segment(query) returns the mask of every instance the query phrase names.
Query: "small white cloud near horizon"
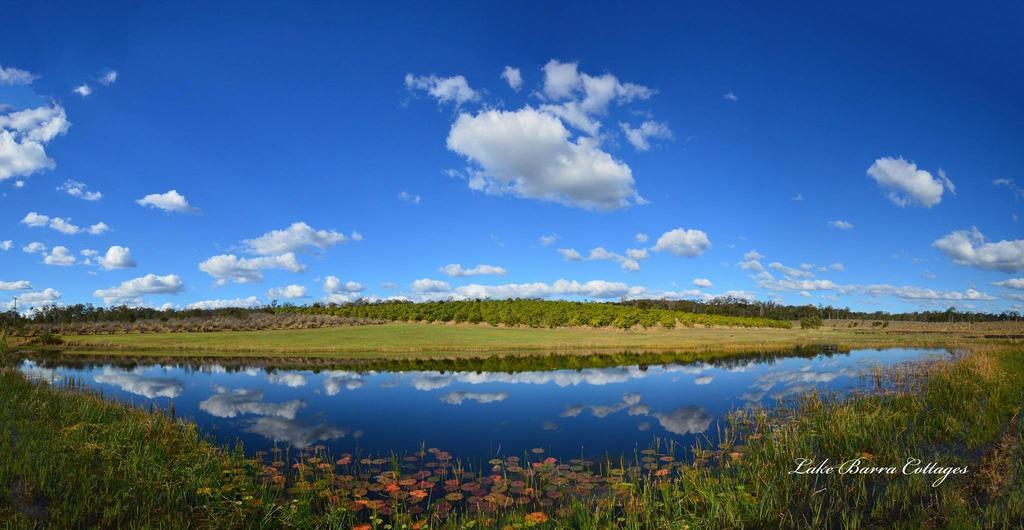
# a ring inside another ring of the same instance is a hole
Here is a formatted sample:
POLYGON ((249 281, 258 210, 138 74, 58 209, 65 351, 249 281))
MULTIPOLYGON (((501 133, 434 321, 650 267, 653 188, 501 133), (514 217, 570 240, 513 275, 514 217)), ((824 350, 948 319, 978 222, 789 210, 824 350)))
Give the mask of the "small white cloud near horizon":
POLYGON ((189 204, 184 196, 173 189, 161 194, 149 194, 142 198, 134 201, 141 206, 146 206, 162 210, 167 212, 186 213, 197 213, 199 210, 189 204))
POLYGON ((62 297, 62 293, 52 288, 47 288, 41 291, 35 291, 25 292, 17 296, 17 301, 11 300, 5 302, 7 310, 14 309, 16 303, 19 311, 23 313, 28 313, 27 309, 37 307, 53 305, 57 303, 62 297))
POLYGON ((307 288, 304 286, 295 284, 291 284, 286 286, 269 289, 267 293, 268 298, 273 299, 281 298, 288 299, 307 298, 307 288))
POLYGON ((16 281, 0 281, 0 291, 7 291, 30 290, 32 289, 31 283, 26 280, 20 280, 16 281))
POLYGON ((180 277, 174 274, 159 276, 151 273, 144 276, 123 282, 118 286, 105 289, 94 290, 93 297, 102 298, 107 305, 118 304, 141 304, 143 295, 152 294, 177 294, 184 290, 184 283, 180 277))
POLYGON ((323 286, 323 290, 326 294, 323 300, 328 303, 348 303, 353 302, 363 297, 362 293, 364 286, 358 282, 352 281, 345 282, 334 276, 328 276, 324 279, 323 286))
POLYGON ((343 293, 357 293, 364 290, 364 286, 358 282, 352 281, 343 282, 338 278, 334 276, 327 276, 324 281, 323 288, 325 292, 329 294, 343 293))
POLYGON ((695 278, 692 282, 694 286, 705 288, 709 288, 713 287, 713 283, 709 279, 703 278, 695 278))
POLYGON ((451 289, 450 284, 443 281, 425 278, 415 280, 411 285, 411 289, 415 292, 420 293, 435 293, 446 292, 451 289))
POLYGON ((992 285, 1004 287, 1021 290, 1024 290, 1024 278, 1013 278, 1006 280, 992 282, 992 285))
POLYGON ((245 298, 227 299, 216 299, 196 301, 187 305, 186 309, 201 309, 205 310, 231 308, 252 308, 262 305, 259 299, 255 296, 250 296, 245 298))
POLYGON ((979 269, 996 270, 1011 273, 1024 270, 1024 239, 990 242, 977 227, 973 227, 969 230, 961 230, 955 231, 935 241, 932 246, 947 255, 957 265, 974 267, 979 269))
POLYGON ((482 275, 491 275, 504 276, 508 273, 503 267, 484 264, 480 264, 471 268, 464 268, 459 264, 449 264, 438 269, 448 277, 462 277, 482 275))
POLYGON ((240 258, 233 254, 221 255, 211 257, 199 264, 199 269, 216 279, 216 285, 223 285, 229 282, 238 283, 257 283, 263 280, 262 271, 268 269, 279 269, 294 272, 302 272, 305 268, 296 258, 294 253, 289 252, 281 255, 252 258, 240 258))

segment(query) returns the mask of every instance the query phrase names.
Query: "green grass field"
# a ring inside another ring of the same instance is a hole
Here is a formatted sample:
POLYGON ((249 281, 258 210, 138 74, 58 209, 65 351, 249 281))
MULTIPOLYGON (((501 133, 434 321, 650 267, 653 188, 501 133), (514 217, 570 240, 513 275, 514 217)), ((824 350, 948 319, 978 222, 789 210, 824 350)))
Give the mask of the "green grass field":
POLYGON ((626 331, 607 328, 511 328, 482 325, 459 325, 392 323, 380 325, 296 330, 284 330, 88 335, 64 335, 65 347, 96 352, 108 350, 161 353, 217 355, 265 355, 270 354, 309 355, 354 358, 459 356, 481 357, 490 354, 530 352, 673 351, 766 351, 804 345, 825 344, 852 347, 893 346, 955 346, 963 334, 924 332, 884 333, 880 331, 827 328, 816 330, 752 328, 713 328, 639 329, 626 331))

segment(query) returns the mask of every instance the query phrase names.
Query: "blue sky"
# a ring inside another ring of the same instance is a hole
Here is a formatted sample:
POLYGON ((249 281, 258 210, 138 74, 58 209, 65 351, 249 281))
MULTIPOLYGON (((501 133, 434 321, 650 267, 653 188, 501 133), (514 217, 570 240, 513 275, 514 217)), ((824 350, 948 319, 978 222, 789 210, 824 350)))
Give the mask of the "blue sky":
POLYGON ((5 9, 5 31, 0 34, 0 247, 0 294, 30 303, 120 303, 175 306, 402 297, 413 299, 518 296, 617 300, 622 297, 704 298, 726 294, 792 303, 834 304, 864 310, 969 309, 992 311, 1019 308, 1024 295, 1024 242, 1019 221, 1024 182, 1024 58, 1015 35, 1024 18, 1022 8, 869 5, 762 8, 739 5, 578 4, 330 6, 267 4, 148 6, 35 3, 5 9))

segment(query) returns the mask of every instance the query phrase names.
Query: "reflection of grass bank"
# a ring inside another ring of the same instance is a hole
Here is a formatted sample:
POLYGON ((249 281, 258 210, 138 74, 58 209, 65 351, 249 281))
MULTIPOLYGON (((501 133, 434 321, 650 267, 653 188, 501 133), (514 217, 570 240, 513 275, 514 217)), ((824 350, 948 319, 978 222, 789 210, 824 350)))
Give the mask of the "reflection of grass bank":
MULTIPOLYGON (((971 352, 949 363, 933 365, 909 394, 866 395, 840 403, 809 397, 780 417, 752 414, 734 416, 728 443, 697 452, 698 464, 642 460, 636 474, 604 471, 590 476, 570 462, 550 462, 547 481, 494 487, 499 481, 461 476, 457 484, 430 481, 437 467, 426 477, 398 467, 398 477, 385 473, 397 463, 368 463, 370 476, 355 479, 354 462, 307 461, 294 470, 292 459, 270 469, 218 452, 198 441, 193 427, 81 394, 62 392, 27 383, 14 373, 0 374, 0 424, 11 427, 0 431, 0 519, 15 517, 23 524, 36 515, 56 527, 99 526, 348 526, 379 519, 396 527, 429 521, 436 527, 494 526, 539 524, 591 528, 630 527, 893 527, 969 527, 1016 526, 1024 515, 1024 455, 1021 426, 1014 418, 1024 404, 1024 357, 1008 347, 974 345, 971 352), (933 489, 934 476, 788 475, 796 458, 843 460, 858 457, 877 466, 901 465, 910 456, 948 466, 969 466, 969 475, 954 475, 933 489), (459 493, 446 502, 467 508, 466 497, 485 488, 474 514, 461 509, 439 509, 446 494, 459 493), (517 504, 521 496, 552 501, 517 504)), ((483 475, 512 476, 509 459, 486 466, 483 475)))
POLYGON ((845 354, 851 350, 828 345, 792 346, 774 351, 657 352, 559 353, 506 354, 481 356, 460 356, 349 358, 326 355, 316 356, 210 356, 130 352, 118 353, 91 353, 83 351, 29 350, 11 358, 28 358, 44 367, 70 366, 75 367, 115 366, 128 370, 136 367, 156 364, 186 366, 196 369, 214 364, 230 371, 240 371, 255 367, 264 367, 271 370, 321 370, 340 369, 356 371, 379 371, 402 372, 414 371, 469 372, 481 371, 510 373, 532 371, 596 369, 623 366, 652 366, 656 365, 706 363, 725 368, 744 365, 750 362, 764 362, 783 357, 798 357, 811 358, 821 355, 845 354))
POLYGON ((171 333, 65 336, 65 348, 90 351, 111 350, 191 356, 304 356, 355 359, 449 357, 483 357, 498 353, 533 352, 584 352, 647 351, 702 352, 775 351, 804 345, 827 344, 850 347, 954 346, 977 335, 969 331, 938 332, 930 330, 889 333, 882 329, 844 328, 828 327, 816 330, 747 328, 696 328, 618 330, 606 328, 515 328, 468 325, 393 323, 381 325, 298 330, 233 331, 210 333, 171 333))

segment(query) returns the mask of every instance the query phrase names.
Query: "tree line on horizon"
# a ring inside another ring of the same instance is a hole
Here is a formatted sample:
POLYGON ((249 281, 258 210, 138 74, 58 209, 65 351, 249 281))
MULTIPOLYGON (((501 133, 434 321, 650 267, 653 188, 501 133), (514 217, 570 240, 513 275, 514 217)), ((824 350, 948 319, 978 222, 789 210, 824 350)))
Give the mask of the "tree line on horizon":
POLYGON ((23 314, 10 310, 0 313, 0 325, 15 326, 33 323, 56 324, 86 322, 133 322, 141 320, 165 320, 191 318, 242 318, 255 313, 300 312, 328 314, 385 320, 447 322, 484 322, 494 324, 552 327, 569 325, 631 327, 635 325, 651 327, 659 323, 665 327, 680 325, 724 325, 781 327, 773 322, 783 321, 787 323, 811 318, 857 320, 937 322, 971 322, 1020 321, 1023 315, 1015 311, 996 313, 958 311, 951 307, 945 310, 896 313, 855 311, 848 308, 807 305, 796 306, 730 297, 723 297, 705 301, 689 300, 627 300, 616 302, 557 301, 532 299, 445 301, 424 302, 359 300, 344 304, 327 304, 319 302, 307 305, 271 304, 247 308, 235 307, 212 309, 165 309, 125 305, 106 307, 89 304, 47 305, 23 314), (712 317, 753 319, 729 321, 712 317))
POLYGON ((647 328, 659 326, 666 328, 681 326, 720 326, 790 328, 792 322, 753 316, 729 316, 710 314, 695 314, 673 309, 647 308, 611 303, 552 301, 529 299, 509 299, 505 300, 483 300, 441 301, 414 303, 395 301, 363 304, 321 305, 282 308, 283 311, 290 311, 392 321, 425 322, 484 323, 496 325, 556 328, 569 326, 610 327, 629 329, 636 326, 647 328))

